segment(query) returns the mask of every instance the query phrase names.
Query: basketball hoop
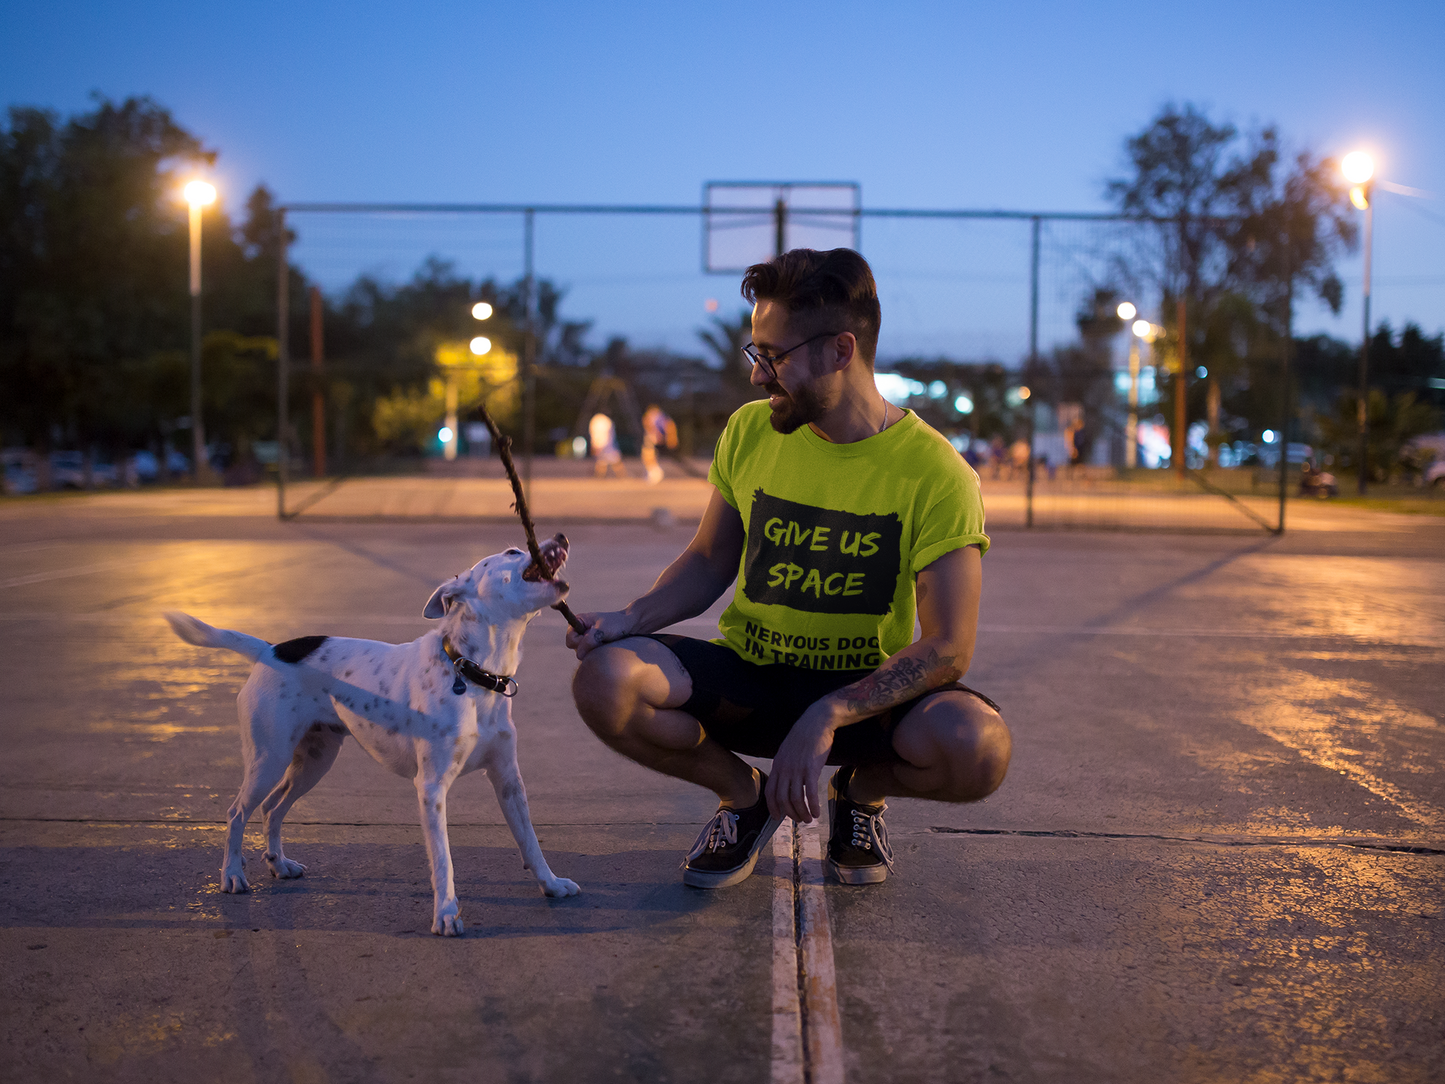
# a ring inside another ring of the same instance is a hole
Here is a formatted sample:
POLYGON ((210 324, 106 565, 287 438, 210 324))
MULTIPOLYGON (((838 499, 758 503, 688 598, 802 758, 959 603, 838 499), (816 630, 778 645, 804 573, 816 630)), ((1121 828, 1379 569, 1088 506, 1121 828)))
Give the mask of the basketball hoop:
POLYGON ((830 249, 839 247, 860 248, 861 188, 856 182, 708 182, 704 187, 704 272, 733 274, 794 248, 830 249))

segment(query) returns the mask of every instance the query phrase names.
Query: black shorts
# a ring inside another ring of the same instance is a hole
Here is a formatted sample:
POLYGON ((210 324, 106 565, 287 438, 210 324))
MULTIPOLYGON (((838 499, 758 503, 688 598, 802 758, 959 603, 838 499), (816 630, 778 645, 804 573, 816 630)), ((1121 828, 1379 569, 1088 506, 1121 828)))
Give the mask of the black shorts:
MULTIPOLYGON (((679 708, 697 719, 709 736, 736 754, 771 759, 798 718, 815 702, 833 691, 867 677, 874 670, 818 671, 779 664, 752 664, 724 645, 674 634, 656 634, 649 636, 672 651, 692 679, 692 696, 679 708)), ((921 695, 882 713, 838 729, 827 764, 844 765, 902 762, 892 743, 893 728, 923 697, 944 689, 958 689, 975 696, 997 712, 998 707, 989 697, 956 681, 921 695)))

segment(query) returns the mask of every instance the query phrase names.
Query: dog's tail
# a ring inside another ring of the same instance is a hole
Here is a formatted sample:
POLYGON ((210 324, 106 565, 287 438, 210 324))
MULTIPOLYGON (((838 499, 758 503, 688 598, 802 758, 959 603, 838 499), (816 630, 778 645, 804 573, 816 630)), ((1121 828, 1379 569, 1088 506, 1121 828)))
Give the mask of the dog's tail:
POLYGON ((272 646, 267 641, 233 630, 218 629, 184 613, 168 610, 163 615, 177 636, 186 642, 200 647, 221 648, 235 652, 254 662, 272 646))

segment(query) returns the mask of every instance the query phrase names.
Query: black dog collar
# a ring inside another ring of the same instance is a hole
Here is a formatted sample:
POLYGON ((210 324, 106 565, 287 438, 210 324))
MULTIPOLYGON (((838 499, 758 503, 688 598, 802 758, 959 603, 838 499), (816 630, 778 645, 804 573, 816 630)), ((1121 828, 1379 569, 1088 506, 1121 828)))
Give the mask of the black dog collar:
POLYGON ((451 691, 456 695, 462 695, 466 688, 464 678, 475 684, 509 698, 515 696, 519 690, 518 684, 512 677, 494 674, 483 669, 471 660, 460 655, 451 644, 448 638, 444 637, 442 643, 443 649, 448 658, 452 661, 456 677, 451 691))

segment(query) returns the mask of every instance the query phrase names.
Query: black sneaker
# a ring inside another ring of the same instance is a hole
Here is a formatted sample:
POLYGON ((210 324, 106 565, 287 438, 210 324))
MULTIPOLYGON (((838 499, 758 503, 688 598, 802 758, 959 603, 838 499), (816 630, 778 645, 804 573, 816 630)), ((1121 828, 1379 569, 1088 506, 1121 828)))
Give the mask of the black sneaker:
POLYGON ((689 886, 708 889, 725 887, 742 881, 752 873, 759 853, 771 838, 782 821, 770 817, 763 791, 768 777, 759 771, 759 796, 754 805, 744 809, 721 807, 705 826, 683 864, 683 883, 689 886))
POLYGON ((847 787, 855 768, 846 765, 835 773, 829 785, 829 812, 831 828, 828 848, 827 869, 838 882, 845 884, 866 884, 884 882, 893 865, 893 854, 888 842, 886 828, 882 816, 887 804, 864 805, 846 798, 847 787))

